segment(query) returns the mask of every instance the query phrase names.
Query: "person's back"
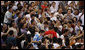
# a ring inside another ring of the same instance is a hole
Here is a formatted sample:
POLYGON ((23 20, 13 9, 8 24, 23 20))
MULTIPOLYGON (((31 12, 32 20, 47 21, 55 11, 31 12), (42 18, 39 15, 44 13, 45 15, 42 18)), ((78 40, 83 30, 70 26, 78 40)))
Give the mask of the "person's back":
POLYGON ((8 36, 6 40, 7 45, 11 43, 11 44, 16 45, 16 41, 14 37, 13 36, 14 33, 13 30, 10 30, 8 34, 8 36))
POLYGON ((9 23, 11 22, 7 19, 11 17, 12 17, 12 13, 8 11, 5 13, 4 19, 4 23, 9 23))

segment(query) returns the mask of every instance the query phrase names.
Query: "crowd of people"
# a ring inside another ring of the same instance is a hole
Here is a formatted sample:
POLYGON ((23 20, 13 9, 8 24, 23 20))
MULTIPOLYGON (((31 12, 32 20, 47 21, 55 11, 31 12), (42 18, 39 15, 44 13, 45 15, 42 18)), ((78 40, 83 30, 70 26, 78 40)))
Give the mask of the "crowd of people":
POLYGON ((84 49, 84 1, 1 1, 1 48, 4 49, 84 49), (83 5, 80 5, 81 4, 83 5))

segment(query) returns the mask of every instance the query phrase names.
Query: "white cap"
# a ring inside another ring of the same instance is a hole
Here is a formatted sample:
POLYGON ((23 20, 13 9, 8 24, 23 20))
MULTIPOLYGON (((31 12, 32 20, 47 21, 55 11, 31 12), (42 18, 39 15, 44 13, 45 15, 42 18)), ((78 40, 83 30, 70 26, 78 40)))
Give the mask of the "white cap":
POLYGON ((28 14, 24 17, 30 18, 30 14, 28 14))
POLYGON ((71 2, 73 1, 68 1, 68 6, 71 2))
POLYGON ((27 34, 31 34, 30 30, 29 32, 28 30, 27 34))
POLYGON ((54 13, 54 11, 51 11, 51 13, 54 13))

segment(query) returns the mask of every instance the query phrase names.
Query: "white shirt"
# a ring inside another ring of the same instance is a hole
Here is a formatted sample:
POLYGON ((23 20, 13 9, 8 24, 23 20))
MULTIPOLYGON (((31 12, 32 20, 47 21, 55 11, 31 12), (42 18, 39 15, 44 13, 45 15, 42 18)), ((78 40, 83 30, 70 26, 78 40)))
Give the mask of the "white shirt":
POLYGON ((21 46, 23 49, 24 45, 25 40, 22 40, 21 42, 21 46))
POLYGON ((37 23, 38 28, 42 30, 44 30, 44 25, 40 23, 37 23))
POLYGON ((41 18, 42 16, 40 13, 38 18, 41 18))
POLYGON ((58 10, 58 6, 60 2, 60 1, 49 1, 50 4, 52 4, 52 2, 55 2, 56 4, 56 12, 58 10))
MULTIPOLYGON (((79 28, 76 24, 75 30, 76 34, 78 33, 79 29, 79 28)), ((83 27, 80 26, 80 31, 81 30, 83 30, 83 27)))
POLYGON ((84 13, 83 16, 81 18, 82 24, 80 25, 84 25, 84 13))
MULTIPOLYGON (((84 25, 84 14, 83 14, 80 19, 81 19, 82 23, 81 25, 84 25)), ((83 13, 79 13, 79 17, 81 14, 83 13)))
POLYGON ((61 17, 64 17, 63 14, 58 14, 60 13, 56 12, 54 14, 55 18, 57 15, 63 16, 61 17))
POLYGON ((59 34, 57 33, 56 32, 57 38, 59 38, 59 34))
POLYGON ((52 17, 51 19, 52 21, 55 20, 56 22, 57 18, 56 17, 52 17))
POLYGON ((68 6, 71 2, 73 1, 68 1, 68 6))
POLYGON ((49 2, 51 5, 53 1, 49 1, 49 2))
POLYGON ((65 47, 66 46, 65 43, 64 36, 62 34, 60 37, 62 39, 62 43, 65 47))
POLYGON ((78 19, 79 19, 79 15, 72 15, 75 17, 78 19))
POLYGON ((5 13, 4 19, 4 23, 9 23, 11 21, 7 19, 12 17, 12 13, 8 11, 5 13))
POLYGON ((24 17, 30 18, 30 14, 26 14, 26 16, 24 17))
POLYGON ((60 46, 60 45, 56 43, 53 43, 54 49, 58 49, 56 48, 60 46))
POLYGON ((57 11, 56 7, 51 6, 50 9, 51 12, 56 12, 57 11))
MULTIPOLYGON (((22 1, 20 1, 21 6, 23 6, 24 2, 22 1)), ((17 4, 20 2, 16 1, 15 2, 16 7, 17 5, 17 4)))
POLYGON ((57 12, 58 8, 60 1, 54 1, 56 4, 56 10, 57 12))

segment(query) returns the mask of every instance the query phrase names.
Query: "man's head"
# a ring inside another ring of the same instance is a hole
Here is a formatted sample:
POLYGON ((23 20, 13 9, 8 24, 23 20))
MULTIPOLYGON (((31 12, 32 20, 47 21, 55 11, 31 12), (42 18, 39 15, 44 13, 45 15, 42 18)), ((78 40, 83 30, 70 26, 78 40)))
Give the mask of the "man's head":
POLYGON ((56 3, 54 2, 52 2, 52 6, 55 6, 56 3))
POLYGON ((76 22, 77 20, 76 16, 75 18, 74 16, 73 21, 76 22))
POLYGON ((69 31, 68 29, 65 29, 64 32, 65 35, 68 35, 69 31))
POLYGON ((5 24, 3 24, 3 29, 7 29, 7 25, 5 24))
POLYGON ((35 25, 36 21, 35 23, 35 20, 31 20, 31 24, 34 25, 35 25))
POLYGON ((84 14, 84 9, 82 9, 82 13, 84 14))
POLYGON ((79 10, 77 9, 76 8, 74 14, 77 15, 79 14, 79 10))
POLYGON ((8 9, 10 13, 11 12, 13 11, 13 10, 11 6, 10 5, 8 9))
POLYGON ((62 13, 62 8, 59 8, 58 12, 61 13, 62 13))
POLYGON ((79 26, 83 23, 82 22, 81 20, 78 20, 78 24, 79 26))
POLYGON ((49 25, 49 30, 54 30, 54 27, 50 26, 49 25))
POLYGON ((31 19, 34 19, 35 18, 35 14, 32 14, 31 17, 31 19))
POLYGON ((67 13, 70 14, 72 13, 72 10, 70 9, 68 9, 67 13))
POLYGON ((46 27, 48 27, 48 22, 46 20, 44 23, 45 28, 46 27))
POLYGON ((43 36, 45 32, 44 30, 40 30, 39 32, 41 36, 42 35, 43 36))

